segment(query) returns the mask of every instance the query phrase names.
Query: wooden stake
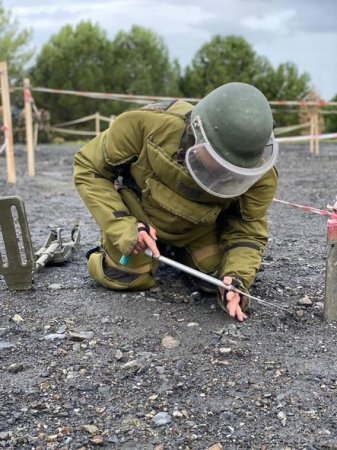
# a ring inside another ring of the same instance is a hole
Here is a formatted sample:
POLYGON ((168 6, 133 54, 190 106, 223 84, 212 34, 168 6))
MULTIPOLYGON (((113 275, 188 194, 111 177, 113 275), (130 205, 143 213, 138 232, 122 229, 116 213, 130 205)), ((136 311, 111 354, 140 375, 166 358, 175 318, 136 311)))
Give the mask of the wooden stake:
POLYGON ((32 177, 35 176, 35 165, 34 144, 33 130, 32 109, 32 103, 33 99, 32 99, 30 91, 30 82, 28 78, 24 78, 24 104, 25 118, 26 140, 27 153, 28 169, 28 175, 32 177))
MULTIPOLYGON (((319 118, 318 111, 317 108, 314 116, 315 130, 315 135, 318 136, 319 134, 319 118)), ((319 140, 317 137, 315 140, 315 154, 318 155, 319 155, 320 151, 319 144, 319 140)))
POLYGON ((337 220, 329 219, 327 227, 327 241, 329 245, 329 249, 326 267, 325 296, 324 307, 324 317, 325 321, 329 322, 337 320, 337 220))
MULTIPOLYGON (((314 126, 314 117, 312 111, 310 111, 310 136, 313 136, 314 134, 315 127, 314 126)), ((312 137, 310 139, 310 153, 313 153, 314 151, 314 141, 312 137)))
POLYGON ((35 123, 33 127, 34 133, 34 150, 37 147, 38 141, 39 128, 39 124, 37 123, 35 123))
POLYGON ((10 98, 8 78, 7 66, 7 62, 0 62, 0 88, 2 100, 3 110, 4 132, 5 137, 6 141, 6 152, 7 174, 7 179, 8 183, 16 183, 16 175, 15 160, 13 139, 13 135, 11 115, 11 111, 10 98))
POLYGON ((100 132, 100 114, 101 113, 97 112, 95 114, 95 127, 96 137, 100 132))

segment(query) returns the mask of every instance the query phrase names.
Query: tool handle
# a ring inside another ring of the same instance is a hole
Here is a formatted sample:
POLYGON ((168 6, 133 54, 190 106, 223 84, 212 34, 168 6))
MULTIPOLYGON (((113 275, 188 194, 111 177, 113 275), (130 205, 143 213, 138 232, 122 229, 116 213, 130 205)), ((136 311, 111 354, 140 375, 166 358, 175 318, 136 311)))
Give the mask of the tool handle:
POLYGON ((119 264, 126 266, 128 265, 130 258, 130 256, 124 255, 123 254, 119 261, 119 264))
POLYGON ((253 299, 262 304, 281 310, 288 312, 288 309, 278 305, 273 304, 244 292, 237 288, 232 285, 227 285, 223 283, 223 281, 206 274, 168 258, 163 256, 154 257, 150 249, 146 249, 145 252, 146 255, 166 264, 178 269, 189 274, 204 280, 218 287, 223 288, 228 291, 232 291, 237 293, 243 296, 253 299))
POLYGON ((46 248, 44 250, 36 261, 36 271, 39 270, 46 265, 49 260, 53 258, 53 257, 56 251, 57 252, 61 245, 57 242, 55 242, 51 244, 46 248))
POLYGON ((152 257, 163 263, 164 263, 184 272, 208 282, 218 287, 224 288, 226 290, 233 290, 233 286, 226 285, 220 280, 190 267, 185 265, 163 256, 154 257, 150 249, 146 249, 145 254, 150 257, 152 257))

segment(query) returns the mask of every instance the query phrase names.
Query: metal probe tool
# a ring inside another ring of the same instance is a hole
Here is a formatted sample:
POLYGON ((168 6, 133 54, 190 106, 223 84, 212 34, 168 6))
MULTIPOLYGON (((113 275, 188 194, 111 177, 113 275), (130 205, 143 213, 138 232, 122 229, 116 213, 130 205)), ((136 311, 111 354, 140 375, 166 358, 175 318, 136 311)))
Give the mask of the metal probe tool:
POLYGON ((232 291, 256 301, 259 303, 284 311, 289 312, 287 308, 268 302, 260 298, 246 293, 232 285, 227 285, 221 280, 204 273, 185 265, 164 256, 154 257, 150 249, 146 249, 145 252, 146 255, 157 260, 162 263, 169 265, 190 275, 197 277, 218 287, 223 288, 228 291, 232 291))

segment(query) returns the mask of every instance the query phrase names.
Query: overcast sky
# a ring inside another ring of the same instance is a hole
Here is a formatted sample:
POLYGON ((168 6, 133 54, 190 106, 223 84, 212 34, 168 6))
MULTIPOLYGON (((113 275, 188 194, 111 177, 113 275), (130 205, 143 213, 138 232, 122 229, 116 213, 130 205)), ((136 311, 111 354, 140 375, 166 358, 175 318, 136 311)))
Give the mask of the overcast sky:
POLYGON ((34 45, 38 51, 53 33, 57 33, 64 24, 76 24, 82 20, 89 20, 105 29, 111 39, 121 30, 129 31, 134 23, 151 29, 162 37, 169 50, 171 59, 178 58, 183 67, 190 63, 197 50, 215 34, 225 35, 232 34, 242 36, 250 43, 258 54, 267 57, 274 67, 289 61, 295 63, 301 74, 305 71, 310 74, 313 87, 323 99, 329 100, 337 94, 337 0, 71 0, 44 0, 2 0, 6 10, 11 9, 13 16, 18 19, 21 27, 32 28, 34 35, 34 45))

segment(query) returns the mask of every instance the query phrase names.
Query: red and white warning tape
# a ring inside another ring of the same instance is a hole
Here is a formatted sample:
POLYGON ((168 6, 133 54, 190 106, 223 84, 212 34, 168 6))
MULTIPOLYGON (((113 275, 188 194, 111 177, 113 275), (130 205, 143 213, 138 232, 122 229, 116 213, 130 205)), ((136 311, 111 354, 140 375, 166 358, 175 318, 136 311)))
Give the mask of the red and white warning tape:
POLYGON ((331 219, 337 220, 337 213, 328 211, 329 210, 323 210, 316 208, 299 204, 293 203, 292 203, 274 198, 273 202, 284 204, 293 207, 299 208, 307 212, 318 214, 322 216, 326 216, 330 218, 331 219))
MULTIPOLYGON (((173 100, 178 99, 188 101, 192 103, 198 102, 201 98, 187 98, 173 97, 155 96, 151 96, 128 94, 103 93, 99 92, 93 92, 69 90, 65 90, 40 87, 35 87, 31 89, 40 92, 75 95, 96 98, 112 99, 123 101, 146 104, 152 101, 173 100)), ((279 105, 302 106, 327 106, 332 105, 336 106, 337 102, 328 102, 320 99, 315 101, 303 100, 294 101, 282 100, 269 101, 269 105, 279 105)))
POLYGON ((197 102, 201 99, 195 98, 187 98, 171 97, 149 96, 142 95, 124 94, 105 93, 80 91, 55 89, 39 87, 32 88, 32 90, 39 92, 74 95, 92 98, 116 100, 135 103, 142 104, 147 104, 153 101, 174 100, 184 100, 193 103, 197 102))

